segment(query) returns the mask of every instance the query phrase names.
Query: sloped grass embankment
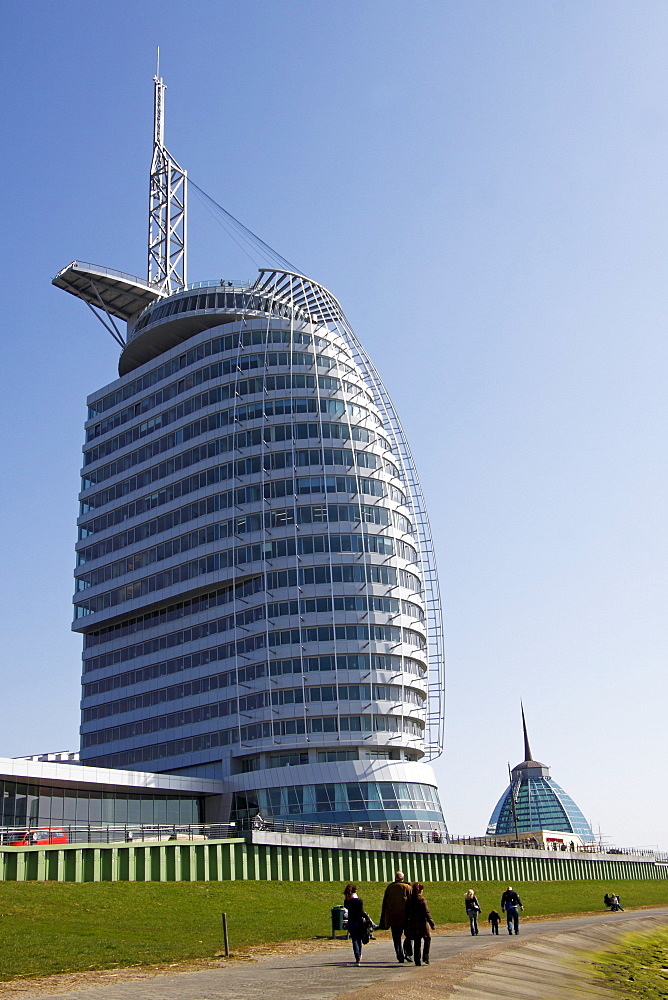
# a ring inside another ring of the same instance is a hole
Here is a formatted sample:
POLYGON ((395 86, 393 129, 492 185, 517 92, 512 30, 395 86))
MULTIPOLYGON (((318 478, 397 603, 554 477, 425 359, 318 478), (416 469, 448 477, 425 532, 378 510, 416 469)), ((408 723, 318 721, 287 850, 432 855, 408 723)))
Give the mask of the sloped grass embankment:
MULTIPOLYGON (((150 965, 213 957, 222 950, 221 913, 227 911, 232 954, 256 945, 330 936, 330 908, 342 902, 342 884, 238 881, 182 883, 64 883, 46 882, 0 883, 0 980, 136 965, 150 965)), ((602 896, 607 890, 620 893, 624 907, 668 904, 668 881, 605 881, 547 882, 516 884, 525 905, 525 917, 602 911, 602 896)), ((464 919, 463 897, 468 884, 451 882, 426 884, 425 891, 436 924, 461 923, 464 919)), ((499 900, 505 884, 488 882, 475 885, 485 918, 492 908, 500 909, 499 900)), ((385 884, 369 883, 358 886, 367 910, 377 921, 385 884)))

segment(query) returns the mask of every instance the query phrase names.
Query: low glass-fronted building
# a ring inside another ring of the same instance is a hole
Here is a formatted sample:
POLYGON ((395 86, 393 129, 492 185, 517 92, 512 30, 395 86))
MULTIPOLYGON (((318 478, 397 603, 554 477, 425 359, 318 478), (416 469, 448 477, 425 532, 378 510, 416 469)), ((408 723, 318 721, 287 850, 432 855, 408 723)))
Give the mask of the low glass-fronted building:
POLYGON ((0 758, 0 841, 3 828, 68 827, 115 827, 188 826, 205 823, 216 823, 221 817, 222 789, 219 782, 143 772, 102 769, 83 766, 77 762, 57 762, 50 760, 0 758))
POLYGON ((122 791, 118 789, 94 789, 69 785, 65 787, 48 786, 41 783, 29 783, 5 780, 0 782, 1 809, 0 826, 16 827, 72 825, 186 825, 203 823, 201 797, 170 795, 155 793, 122 791))

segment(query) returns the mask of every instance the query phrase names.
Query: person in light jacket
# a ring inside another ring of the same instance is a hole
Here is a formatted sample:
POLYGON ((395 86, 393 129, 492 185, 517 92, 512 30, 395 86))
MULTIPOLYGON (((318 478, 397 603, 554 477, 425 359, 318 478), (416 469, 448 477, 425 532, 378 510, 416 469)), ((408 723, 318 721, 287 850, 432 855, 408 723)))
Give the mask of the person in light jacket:
POLYGON ((431 939, 431 931, 435 926, 429 910, 427 902, 423 895, 423 885, 418 882, 413 882, 411 892, 406 904, 406 936, 412 940, 414 960, 416 966, 423 964, 428 965, 431 939))

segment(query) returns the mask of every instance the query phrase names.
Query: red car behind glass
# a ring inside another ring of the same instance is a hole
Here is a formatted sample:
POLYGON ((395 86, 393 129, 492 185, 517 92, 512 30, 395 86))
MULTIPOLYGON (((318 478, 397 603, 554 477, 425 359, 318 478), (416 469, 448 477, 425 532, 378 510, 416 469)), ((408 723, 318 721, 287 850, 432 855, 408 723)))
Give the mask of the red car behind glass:
POLYGON ((55 844, 68 844, 68 837, 65 828, 41 828, 27 831, 20 840, 10 841, 10 846, 41 846, 55 844))

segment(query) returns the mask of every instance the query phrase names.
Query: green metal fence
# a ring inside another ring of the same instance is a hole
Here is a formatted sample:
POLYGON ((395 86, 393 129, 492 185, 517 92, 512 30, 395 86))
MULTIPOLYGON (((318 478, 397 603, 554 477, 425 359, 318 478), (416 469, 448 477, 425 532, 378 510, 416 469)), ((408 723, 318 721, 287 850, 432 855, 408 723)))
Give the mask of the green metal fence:
POLYGON ((396 870, 404 870, 409 879, 423 881, 540 881, 594 879, 662 879, 668 877, 668 868, 654 864, 653 859, 553 856, 548 852, 479 851, 413 847, 377 849, 373 847, 311 846, 306 844, 258 842, 269 838, 204 841, 170 841, 157 843, 50 846, 32 848, 0 847, 0 881, 29 881, 42 880, 72 882, 123 881, 225 881, 234 879, 324 881, 392 881, 396 870))

